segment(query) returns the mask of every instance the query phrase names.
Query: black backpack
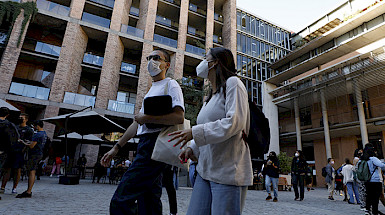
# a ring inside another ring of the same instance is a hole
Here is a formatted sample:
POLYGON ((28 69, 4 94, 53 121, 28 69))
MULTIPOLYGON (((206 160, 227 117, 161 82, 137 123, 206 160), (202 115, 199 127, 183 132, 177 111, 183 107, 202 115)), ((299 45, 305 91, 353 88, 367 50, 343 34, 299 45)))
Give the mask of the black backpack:
POLYGON ((323 177, 326 177, 327 175, 326 167, 323 167, 322 169, 322 173, 321 173, 323 177))
POLYGON ((255 102, 249 100, 250 118, 250 127, 248 137, 243 131, 243 138, 248 144, 250 149, 251 159, 264 159, 264 154, 268 153, 269 148, 270 144, 270 131, 269 122, 260 108, 255 102))

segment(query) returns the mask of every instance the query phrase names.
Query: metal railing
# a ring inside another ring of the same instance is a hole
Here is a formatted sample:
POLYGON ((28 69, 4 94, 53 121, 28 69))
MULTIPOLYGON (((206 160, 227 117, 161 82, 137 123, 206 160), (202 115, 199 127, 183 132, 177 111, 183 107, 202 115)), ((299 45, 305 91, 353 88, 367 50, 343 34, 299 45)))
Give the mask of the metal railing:
POLYGON ((40 99, 44 100, 48 100, 50 89, 48 88, 41 87, 30 85, 13 82, 12 81, 9 91, 9 93, 13 94, 27 97, 40 99))
POLYGON ((121 101, 109 100, 108 104, 108 108, 107 109, 112 111, 126 113, 130 114, 134 114, 135 106, 135 104, 123 102, 121 101))
POLYGON ((172 39, 162 36, 155 34, 154 33, 154 37, 153 41, 159 43, 175 48, 177 48, 177 41, 173 39, 172 39))
POLYGON ((79 94, 69 92, 65 92, 63 103, 70 104, 78 105, 83 106, 90 106, 94 107, 96 98, 95 96, 91 96, 79 94))
POLYGON ((115 1, 113 0, 90 0, 90 1, 103 5, 108 7, 113 8, 114 6, 115 1))
POLYGON ((195 54, 200 56, 204 56, 206 52, 205 49, 200 48, 189 44, 186 44, 186 50, 187 52, 195 54))
POLYGON ((104 65, 103 64, 104 58, 99 56, 94 55, 86 53, 84 55, 83 62, 86 63, 95 65, 100 66, 104 65))
POLYGON ((83 12, 82 21, 88 22, 93 24, 98 25, 102 27, 109 28, 110 24, 110 20, 106 18, 98 16, 85 12, 83 12))
POLYGON ((37 3, 37 8, 43 10, 49 11, 57 14, 65 16, 69 16, 70 8, 66 6, 62 5, 52 2, 44 0, 37 0, 36 5, 37 3))
POLYGON ((191 3, 189 3, 189 10, 192 11, 193 11, 204 16, 206 16, 206 11, 200 8, 196 5, 191 3))
POLYGON ((122 24, 121 28, 121 32, 124 33, 134 36, 138 37, 143 38, 144 34, 144 31, 140 29, 130 26, 122 24))
POLYGON ((124 62, 122 62, 121 67, 121 71, 124 72, 132 74, 136 74, 136 65, 131 64, 124 62))
POLYGON ((61 47, 45 43, 41 42, 38 41, 36 44, 35 49, 34 51, 51 55, 55 56, 59 56, 60 55, 61 47))

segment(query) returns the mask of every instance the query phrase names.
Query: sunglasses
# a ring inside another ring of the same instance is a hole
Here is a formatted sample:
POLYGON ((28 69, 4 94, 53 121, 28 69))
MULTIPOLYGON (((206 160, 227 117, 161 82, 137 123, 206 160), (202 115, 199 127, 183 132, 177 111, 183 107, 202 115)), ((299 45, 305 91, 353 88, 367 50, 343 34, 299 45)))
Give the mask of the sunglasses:
POLYGON ((163 59, 158 55, 151 55, 145 58, 148 60, 148 61, 152 59, 156 61, 162 60, 166 62, 168 62, 164 59, 163 59))

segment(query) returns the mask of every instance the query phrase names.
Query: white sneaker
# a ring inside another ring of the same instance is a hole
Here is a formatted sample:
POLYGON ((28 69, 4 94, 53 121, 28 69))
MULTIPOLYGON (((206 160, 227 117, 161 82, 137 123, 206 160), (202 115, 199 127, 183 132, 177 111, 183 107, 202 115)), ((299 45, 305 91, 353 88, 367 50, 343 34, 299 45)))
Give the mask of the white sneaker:
POLYGON ((17 191, 15 187, 14 190, 13 188, 11 193, 13 194, 17 194, 17 191))
POLYGON ((53 174, 51 174, 50 177, 53 177, 53 174))

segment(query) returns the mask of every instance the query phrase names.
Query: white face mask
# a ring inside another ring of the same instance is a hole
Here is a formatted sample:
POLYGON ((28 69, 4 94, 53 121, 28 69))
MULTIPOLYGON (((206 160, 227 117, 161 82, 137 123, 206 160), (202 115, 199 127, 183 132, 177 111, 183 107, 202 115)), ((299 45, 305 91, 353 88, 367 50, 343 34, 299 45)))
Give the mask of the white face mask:
POLYGON ((209 76, 208 75, 209 70, 214 67, 213 65, 211 68, 207 67, 210 65, 208 65, 209 61, 208 62, 205 58, 196 68, 197 76, 205 79, 209 76))
POLYGON ((299 157, 299 153, 295 153, 295 157, 299 157))
POLYGON ((152 77, 156 76, 157 75, 161 72, 163 71, 160 68, 161 63, 160 61, 156 61, 152 59, 148 62, 147 70, 148 68, 148 71, 152 77))
POLYGON ((331 161, 331 164, 334 164, 334 161, 331 161))

